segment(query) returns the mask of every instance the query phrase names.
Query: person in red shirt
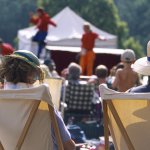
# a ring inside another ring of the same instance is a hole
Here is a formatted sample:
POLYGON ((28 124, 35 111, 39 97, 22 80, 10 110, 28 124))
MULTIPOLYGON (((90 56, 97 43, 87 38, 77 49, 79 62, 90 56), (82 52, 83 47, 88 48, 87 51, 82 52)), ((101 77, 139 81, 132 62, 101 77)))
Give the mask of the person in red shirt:
POLYGON ((45 12, 43 8, 38 8, 37 11, 37 16, 31 15, 30 22, 34 24, 35 24, 38 29, 38 31, 35 35, 34 37, 33 35, 32 41, 34 41, 38 43, 38 55, 37 53, 38 58, 40 58, 40 54, 41 54, 43 47, 44 49, 45 43, 45 39, 47 35, 48 31, 48 26, 49 24, 55 27, 57 26, 55 22, 52 21, 49 15, 45 12))
POLYGON ((0 41, 0 53, 2 56, 7 55, 9 55, 13 53, 14 49, 10 44, 6 43, 5 44, 1 38, 0 41))
POLYGON ((94 62, 95 58, 95 54, 93 50, 95 44, 95 40, 98 39, 102 40, 106 40, 106 38, 100 36, 96 33, 94 33, 90 28, 90 26, 87 22, 85 25, 84 23, 83 29, 85 33, 82 36, 81 41, 82 45, 81 46, 80 57, 80 61, 79 63, 82 68, 82 74, 85 74, 89 76, 92 75, 94 62))

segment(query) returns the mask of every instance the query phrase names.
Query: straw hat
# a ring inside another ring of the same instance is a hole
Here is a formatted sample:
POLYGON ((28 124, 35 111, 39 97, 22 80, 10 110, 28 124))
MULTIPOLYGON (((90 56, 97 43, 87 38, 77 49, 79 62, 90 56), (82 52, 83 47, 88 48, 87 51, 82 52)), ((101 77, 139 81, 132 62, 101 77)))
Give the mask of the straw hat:
POLYGON ((40 63, 39 60, 36 55, 35 55, 31 52, 27 50, 19 50, 15 51, 13 54, 5 56, 8 57, 12 57, 23 60, 24 61, 29 64, 35 68, 39 68, 40 67, 40 63))
POLYGON ((140 74, 143 75, 150 76, 150 40, 147 45, 147 57, 139 58, 141 59, 136 60, 132 67, 134 70, 135 71, 140 74))
POLYGON ((12 54, 11 55, 7 55, 3 58, 4 60, 8 58, 9 57, 11 57, 22 60, 23 61, 24 61, 36 69, 40 70, 39 71, 39 80, 42 81, 44 80, 44 74, 40 66, 40 62, 37 56, 35 55, 31 52, 27 50, 18 50, 16 51, 12 54))

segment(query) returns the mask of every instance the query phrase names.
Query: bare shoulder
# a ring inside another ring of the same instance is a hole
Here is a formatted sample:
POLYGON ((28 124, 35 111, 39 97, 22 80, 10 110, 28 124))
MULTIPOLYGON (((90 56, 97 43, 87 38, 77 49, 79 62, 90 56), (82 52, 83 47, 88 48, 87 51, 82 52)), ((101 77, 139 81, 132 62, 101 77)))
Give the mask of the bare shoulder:
POLYGON ((116 72, 116 76, 122 74, 123 73, 123 69, 118 69, 116 72))

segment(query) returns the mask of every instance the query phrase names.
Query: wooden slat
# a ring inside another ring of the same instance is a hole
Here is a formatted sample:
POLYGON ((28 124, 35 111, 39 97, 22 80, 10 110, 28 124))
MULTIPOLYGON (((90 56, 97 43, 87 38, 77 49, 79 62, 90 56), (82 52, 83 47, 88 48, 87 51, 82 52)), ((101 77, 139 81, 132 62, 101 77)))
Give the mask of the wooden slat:
POLYGON ((32 122, 38 108, 41 101, 34 102, 35 104, 33 106, 28 118, 25 125, 23 129, 20 137, 16 146, 16 149, 14 150, 21 150, 21 147, 24 141, 28 131, 32 122))
POLYGON ((52 125, 53 126, 56 139, 58 147, 58 150, 64 150, 61 138, 60 134, 59 129, 56 118, 54 111, 54 108, 52 106, 48 105, 51 119, 52 125))
POLYGON ((105 144, 105 150, 109 150, 109 134, 108 121, 108 112, 107 105, 107 101, 103 101, 103 105, 104 117, 104 130, 105 144))
POLYGON ((4 148, 1 142, 0 143, 0 150, 4 150, 4 148))
POLYGON ((129 149, 130 150, 135 150, 135 149, 126 131, 123 125, 117 112, 111 100, 110 100, 106 102, 108 103, 107 104, 109 107, 110 111, 111 111, 116 122, 119 128, 121 133, 124 138, 129 149))

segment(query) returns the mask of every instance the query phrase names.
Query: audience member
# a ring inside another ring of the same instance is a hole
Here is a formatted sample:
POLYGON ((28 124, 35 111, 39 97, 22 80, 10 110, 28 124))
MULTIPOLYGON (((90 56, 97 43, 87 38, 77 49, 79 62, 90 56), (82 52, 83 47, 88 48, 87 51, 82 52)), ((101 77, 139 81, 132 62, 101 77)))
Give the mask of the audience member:
POLYGON ((43 64, 40 65, 40 66, 44 73, 46 80, 48 78, 52 78, 52 74, 51 74, 47 65, 43 64))
POLYGON ((98 88, 100 84, 104 84, 103 83, 107 84, 108 70, 108 68, 104 65, 98 65, 95 70, 95 74, 97 77, 97 81, 99 82, 97 82, 95 91, 93 99, 94 108, 93 111, 94 109, 93 113, 94 111, 96 116, 97 116, 96 118, 98 122, 102 122, 103 118, 102 107, 101 102, 99 96, 100 98, 99 88, 98 88))
POLYGON ((108 72, 108 68, 104 65, 100 65, 96 67, 95 73, 98 78, 99 84, 106 83, 107 83, 108 72))
POLYGON ((59 78, 60 78, 60 77, 56 70, 56 66, 55 62, 51 59, 46 59, 44 62, 45 65, 47 66, 52 77, 59 78))
POLYGON ((71 81, 75 82, 79 82, 80 78, 80 75, 82 71, 81 67, 77 64, 73 62, 69 64, 68 69, 68 80, 71 81))
POLYGON ((10 44, 6 43, 1 39, 0 40, 0 53, 2 56, 7 55, 9 55, 13 53, 14 49, 10 44))
MULTIPOLYGON (((24 50, 17 50, 19 51, 15 51, 13 54, 5 56, 2 60, 2 65, 0 69, 0 77, 4 79, 4 89, 13 89, 28 88, 33 87, 33 85, 36 81, 37 80, 43 81, 44 78, 43 73, 40 67, 40 63, 37 57, 32 53, 28 51, 24 50)), ((61 137, 63 142, 64 150, 73 150, 75 149, 75 145, 73 141, 72 141, 69 133, 60 115, 56 109, 55 108, 55 113, 58 124, 60 131, 61 137)), ((54 149, 57 149, 57 145, 56 140, 54 135, 52 135, 54 144, 54 149)))
POLYGON ((141 58, 136 61, 135 62, 133 65, 133 67, 134 71, 140 74, 141 75, 148 76, 147 84, 145 85, 141 85, 137 87, 132 87, 134 88, 129 89, 129 92, 136 93, 141 93, 150 92, 150 55, 149 57, 150 51, 150 40, 147 45, 147 55, 149 56, 141 58))
POLYGON ((116 72, 115 79, 112 85, 112 88, 117 90, 121 92, 123 92, 131 88, 132 87, 136 86, 140 84, 139 76, 138 75, 131 67, 131 66, 134 62, 136 60, 134 51, 130 49, 126 49, 122 55, 121 56, 121 60, 124 64, 124 68, 120 69, 119 68, 116 72))

